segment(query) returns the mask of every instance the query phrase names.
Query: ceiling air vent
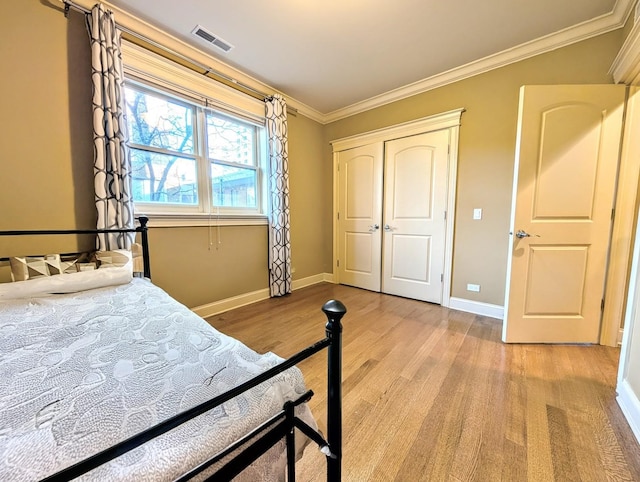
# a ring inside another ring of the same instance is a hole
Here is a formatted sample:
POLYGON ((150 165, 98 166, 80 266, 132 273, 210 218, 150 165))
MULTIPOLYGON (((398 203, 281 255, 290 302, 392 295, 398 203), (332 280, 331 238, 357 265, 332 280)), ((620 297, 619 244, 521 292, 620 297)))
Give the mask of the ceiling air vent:
POLYGON ((215 46, 225 52, 229 52, 233 47, 233 46, 219 37, 213 34, 202 27, 202 26, 198 25, 190 32, 199 37, 209 43, 215 46))

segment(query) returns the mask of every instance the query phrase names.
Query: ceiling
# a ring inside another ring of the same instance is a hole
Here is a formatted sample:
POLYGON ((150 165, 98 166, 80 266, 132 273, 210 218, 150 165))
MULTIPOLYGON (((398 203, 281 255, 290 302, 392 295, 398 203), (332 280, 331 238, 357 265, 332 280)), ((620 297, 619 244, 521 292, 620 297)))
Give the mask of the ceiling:
POLYGON ((394 0, 208 0, 108 0, 114 5, 154 25, 269 86, 324 116, 365 108, 465 77, 623 26, 635 0, 394 0), (235 47, 226 54, 190 33, 198 24, 235 47))

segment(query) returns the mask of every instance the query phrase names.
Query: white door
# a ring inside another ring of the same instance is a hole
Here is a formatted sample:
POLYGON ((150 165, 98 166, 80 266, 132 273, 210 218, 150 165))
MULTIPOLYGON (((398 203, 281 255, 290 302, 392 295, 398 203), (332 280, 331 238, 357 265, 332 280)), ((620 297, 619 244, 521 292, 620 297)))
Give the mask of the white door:
POLYGON ((521 88, 511 229, 512 235, 512 248, 509 254, 503 340, 507 342, 598 343, 603 298, 624 104, 624 86, 604 85, 568 86, 528 86, 521 88))
POLYGON ((381 280, 381 265, 380 261, 381 245, 383 142, 342 151, 338 155, 339 192, 338 197, 338 274, 340 283, 380 292, 381 280))
POLYGON ((442 130, 386 142, 385 149, 384 205, 383 234, 383 261, 382 292, 440 304, 442 300, 442 276, 444 271, 447 189, 449 130, 442 130))

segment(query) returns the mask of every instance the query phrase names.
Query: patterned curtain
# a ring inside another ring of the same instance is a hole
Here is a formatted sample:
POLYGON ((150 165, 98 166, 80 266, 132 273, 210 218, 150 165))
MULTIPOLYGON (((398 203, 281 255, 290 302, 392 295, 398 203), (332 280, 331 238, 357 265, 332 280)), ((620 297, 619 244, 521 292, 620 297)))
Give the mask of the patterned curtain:
POLYGON ((284 295, 291 292, 292 279, 291 272, 289 195, 287 126, 286 103, 281 95, 275 95, 271 98, 266 100, 266 118, 269 144, 269 160, 270 218, 269 241, 269 261, 270 293, 272 297, 284 295))
MULTIPOLYGON (((91 40, 93 99, 94 161, 95 198, 97 210, 97 229, 126 229, 134 227, 133 206, 131 195, 131 165, 127 146, 126 125, 124 115, 123 82, 123 72, 120 45, 120 33, 117 29, 112 12, 106 10, 102 4, 97 4, 92 9, 91 14, 87 16, 87 24, 91 40)), ((99 235, 97 246, 100 251, 120 248, 129 249, 133 240, 133 233, 119 234, 99 235)))

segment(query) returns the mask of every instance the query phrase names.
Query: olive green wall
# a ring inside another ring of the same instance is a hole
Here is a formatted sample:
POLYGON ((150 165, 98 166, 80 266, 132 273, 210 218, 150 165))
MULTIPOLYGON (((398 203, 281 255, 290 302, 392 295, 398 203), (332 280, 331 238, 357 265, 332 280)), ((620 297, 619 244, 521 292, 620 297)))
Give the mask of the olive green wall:
MULTIPOLYGON (((460 135, 458 189, 454 247, 453 296, 499 305, 503 304, 518 94, 521 84, 600 83, 611 82, 607 72, 624 38, 620 30, 323 126, 301 115, 289 117, 289 140, 292 258, 295 280, 332 272, 332 160, 329 141, 461 107, 465 108, 460 135), (483 221, 471 221, 471 214, 474 207, 484 208, 483 221), (480 294, 465 291, 467 282, 482 285, 480 294)), ((4 183, 0 195, 0 229, 68 228, 93 226, 96 218, 93 203, 93 181, 88 41, 82 16, 73 12, 67 21, 60 12, 37 0, 5 3, 0 19, 0 60, 5 74, 0 77, 0 153, 0 171, 4 183)), ((267 242, 265 226, 236 227, 156 228, 151 229, 153 280, 188 306, 197 306, 267 288, 267 242)), ((22 239, 0 243, 0 255, 32 253, 40 250, 22 239)), ((58 242, 47 241, 46 251, 63 251, 58 242)))
MULTIPOLYGON (((93 201, 93 158, 91 116, 90 51, 83 15, 72 11, 68 20, 59 11, 38 0, 4 3, 0 23, 0 62, 3 74, 0 78, 0 175, 3 182, 0 191, 0 229, 57 229, 86 228, 94 226, 96 217, 93 201)), ((195 307, 268 287, 266 226, 224 226, 226 227, 154 228, 150 230, 153 281, 188 306, 195 307)), ((323 247, 327 234, 321 221, 325 208, 322 126, 302 116, 289 117, 292 262, 295 269, 294 280, 324 273, 323 247)), ((46 239, 6 238, 0 241, 0 256, 72 251, 77 245, 74 239, 46 239)), ((0 281, 8 279, 8 270, 0 265, 0 281)))
POLYGON ((2 70, 0 77, 0 154, 2 185, 0 191, 1 223, 3 228, 70 227, 77 225, 93 225, 95 217, 94 210, 87 201, 92 199, 92 167, 91 88, 87 78, 90 70, 90 52, 82 15, 71 12, 69 21, 58 11, 45 7, 36 0, 19 2, 4 2, 0 19, 0 63, 2 70))
POLYGON ((153 228, 149 235, 152 278, 155 284, 166 290, 175 298, 190 307, 196 307, 220 300, 267 288, 268 284, 268 276, 266 255, 267 251, 267 226, 225 226, 219 227, 153 228))
POLYGON ((290 196, 292 267, 295 271, 293 275, 294 280, 321 274, 327 271, 323 256, 324 246, 331 243, 331 230, 327 231, 322 221, 326 211, 331 211, 331 203, 326 199, 325 178, 331 179, 331 172, 326 170, 323 163, 323 126, 301 115, 295 116, 289 115, 288 120, 290 196))
POLYGON ((464 108, 460 131, 452 290, 452 296, 502 306, 504 298, 507 255, 509 247, 509 227, 519 89, 522 84, 612 83, 612 79, 607 73, 622 43, 622 30, 613 32, 544 54, 362 113, 327 125, 325 132, 326 147, 325 156, 326 168, 332 170, 329 141, 459 108, 464 108), (472 221, 473 208, 483 208, 483 220, 472 221), (466 291, 467 282, 481 285, 481 291, 477 293, 466 291))

